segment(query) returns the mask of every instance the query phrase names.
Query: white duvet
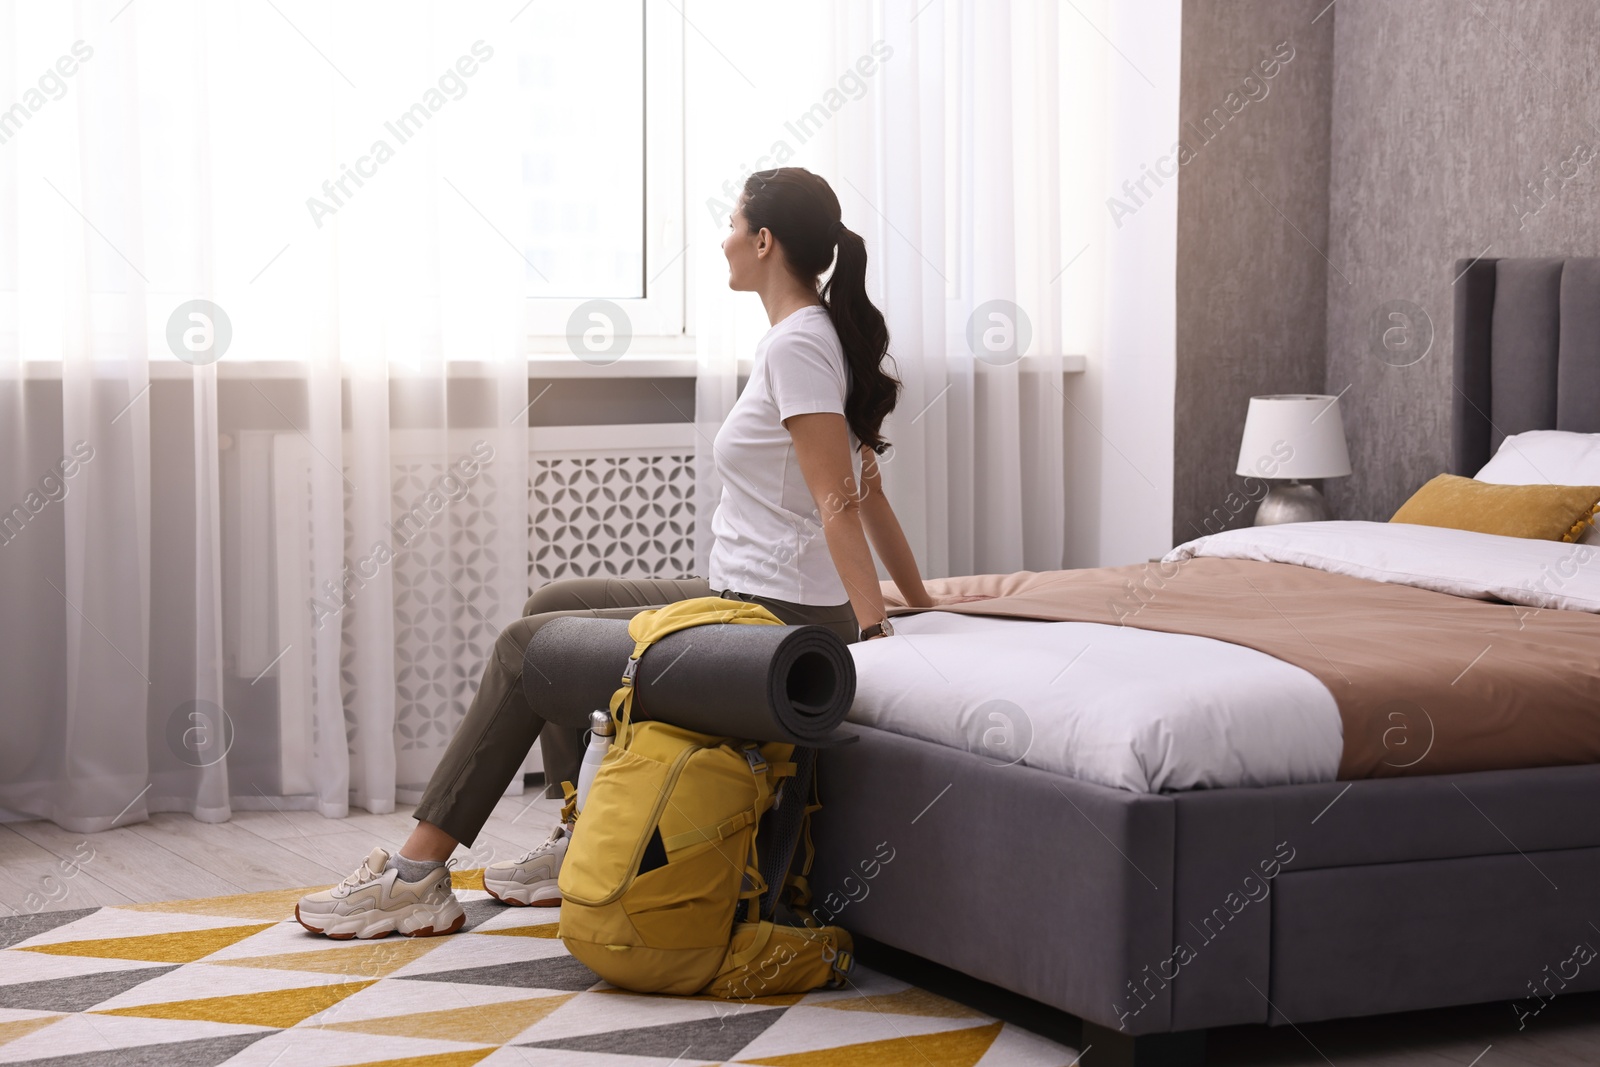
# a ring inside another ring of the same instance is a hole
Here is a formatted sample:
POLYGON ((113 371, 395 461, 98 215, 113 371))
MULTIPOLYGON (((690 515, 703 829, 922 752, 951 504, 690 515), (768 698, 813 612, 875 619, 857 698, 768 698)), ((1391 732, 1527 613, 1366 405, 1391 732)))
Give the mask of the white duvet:
MULTIPOLYGON (((998 765, 1017 763, 1137 792, 1332 781, 1342 755, 1342 723, 1331 693, 1310 673, 1255 650, 1212 639, 1098 624, 1021 620, 932 611, 895 619, 896 637, 851 645, 859 679, 850 721, 972 752, 998 765)), ((1166 558, 1173 563, 1204 556, 1289 563, 1362 578, 1547 609, 1600 612, 1600 548, 1389 523, 1321 522, 1231 531, 1182 544, 1166 558)))

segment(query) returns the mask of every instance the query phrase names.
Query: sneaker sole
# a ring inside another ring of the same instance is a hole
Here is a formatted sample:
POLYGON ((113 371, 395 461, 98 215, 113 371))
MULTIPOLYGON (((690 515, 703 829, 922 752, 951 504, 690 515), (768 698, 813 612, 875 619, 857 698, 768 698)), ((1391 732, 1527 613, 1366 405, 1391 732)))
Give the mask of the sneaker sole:
MULTIPOLYGON (((396 932, 409 937, 441 936, 457 932, 465 923, 466 915, 457 902, 455 906, 456 917, 444 929, 437 928, 438 920, 443 916, 429 916, 433 919, 428 925, 409 930, 401 928, 407 921, 417 916, 417 909, 401 915, 388 915, 375 922, 362 925, 355 925, 352 929, 329 932, 329 928, 313 926, 301 916, 298 903, 295 910, 295 919, 306 930, 337 940, 362 939, 380 939, 396 932)), ((344 921, 332 925, 343 926, 351 925, 351 917, 345 917, 344 921)), ((425 913, 433 909, 420 909, 425 913)))
POLYGON ((500 891, 488 879, 484 879, 483 885, 486 892, 495 899, 507 905, 550 908, 559 907, 562 903, 560 892, 553 881, 528 884, 516 882, 497 883, 500 891))

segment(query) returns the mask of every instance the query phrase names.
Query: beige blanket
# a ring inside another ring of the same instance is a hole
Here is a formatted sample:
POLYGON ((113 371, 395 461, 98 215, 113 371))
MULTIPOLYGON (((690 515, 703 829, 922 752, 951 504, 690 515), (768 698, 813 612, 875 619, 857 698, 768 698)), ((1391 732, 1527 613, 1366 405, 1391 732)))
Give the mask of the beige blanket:
MULTIPOLYGON (((1278 563, 1199 558, 1180 563, 936 579, 925 583, 939 610, 969 614, 1102 623, 1207 637, 1253 648, 1309 671, 1333 693, 1345 728, 1340 779, 1445 773, 1600 762, 1600 616, 1584 612, 1543 610, 1481 601, 1278 563)), ((883 583, 891 615, 912 613, 891 583, 883 583)))

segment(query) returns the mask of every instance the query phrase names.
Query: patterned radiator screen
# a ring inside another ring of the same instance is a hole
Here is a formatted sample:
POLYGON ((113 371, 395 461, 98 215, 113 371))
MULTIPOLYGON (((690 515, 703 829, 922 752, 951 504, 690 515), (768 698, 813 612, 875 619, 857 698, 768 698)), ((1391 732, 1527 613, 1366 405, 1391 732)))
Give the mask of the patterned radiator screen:
MULTIPOLYGON (((351 758, 352 798, 360 792, 356 703, 383 694, 364 694, 352 664, 363 635, 374 632, 362 612, 393 611, 396 800, 414 804, 477 689, 482 669, 500 629, 522 612, 500 568, 514 566, 527 575, 515 594, 523 598, 550 581, 574 576, 687 577, 693 572, 693 427, 687 423, 537 428, 530 431, 525 559, 498 560, 494 527, 501 510, 490 503, 501 490, 496 465, 489 463, 463 483, 448 509, 438 509, 436 488, 454 460, 471 455, 484 436, 469 429, 441 433, 395 431, 390 440, 393 604, 380 604, 358 592, 344 600, 313 586, 312 465, 322 462, 299 434, 244 435, 240 443, 244 493, 270 485, 270 502, 256 505, 255 512, 270 511, 271 551, 257 554, 242 546, 241 602, 250 604, 254 588, 273 604, 271 614, 256 611, 239 620, 237 673, 246 678, 288 648, 271 668, 278 679, 282 791, 287 796, 310 788, 304 769, 318 740, 316 623, 340 622, 341 694, 351 758)), ((368 550, 356 540, 349 517, 355 509, 353 482, 346 480, 345 565, 353 569, 368 550)), ((539 767, 536 747, 527 769, 539 767)))

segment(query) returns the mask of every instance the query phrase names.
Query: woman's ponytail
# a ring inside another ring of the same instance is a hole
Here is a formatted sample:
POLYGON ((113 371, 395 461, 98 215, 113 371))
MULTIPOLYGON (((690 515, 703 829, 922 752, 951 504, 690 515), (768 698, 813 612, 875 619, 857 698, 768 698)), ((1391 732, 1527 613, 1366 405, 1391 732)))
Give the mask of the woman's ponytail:
POLYGON ((883 421, 895 407, 901 382, 882 368, 890 337, 883 314, 871 303, 866 290, 867 252, 863 238, 843 225, 837 198, 824 179, 802 168, 787 167, 753 173, 746 183, 741 207, 750 230, 769 229, 782 245, 791 267, 814 284, 832 261, 834 270, 820 293, 841 342, 850 378, 845 407, 847 423, 858 440, 881 454, 889 446, 880 433, 883 421))
POLYGON ((821 293, 844 350, 853 383, 846 400, 846 417, 859 441, 881 453, 889 446, 880 433, 882 422, 896 405, 900 383, 880 366, 888 348, 889 334, 883 314, 871 302, 866 291, 867 252, 863 238, 840 224, 834 270, 821 293))

